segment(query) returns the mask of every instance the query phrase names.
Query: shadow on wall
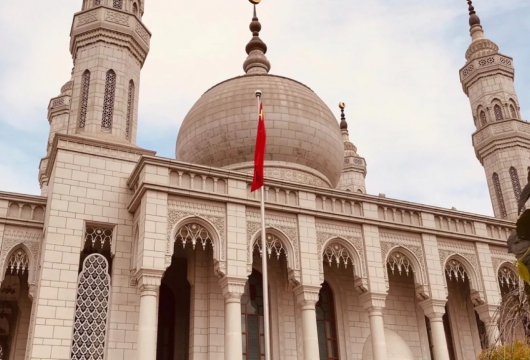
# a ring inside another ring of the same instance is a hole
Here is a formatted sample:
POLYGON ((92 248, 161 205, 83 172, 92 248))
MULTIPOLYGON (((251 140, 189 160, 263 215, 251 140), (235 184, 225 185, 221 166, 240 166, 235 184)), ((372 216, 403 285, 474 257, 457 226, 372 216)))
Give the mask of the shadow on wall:
MULTIPOLYGON (((387 351, 387 355, 388 359, 397 360, 414 360, 414 357, 408 345, 398 334, 391 330, 384 328, 386 344, 387 351)), ((371 339, 371 335, 369 335, 366 340, 364 346, 362 360, 373 360, 371 339)))

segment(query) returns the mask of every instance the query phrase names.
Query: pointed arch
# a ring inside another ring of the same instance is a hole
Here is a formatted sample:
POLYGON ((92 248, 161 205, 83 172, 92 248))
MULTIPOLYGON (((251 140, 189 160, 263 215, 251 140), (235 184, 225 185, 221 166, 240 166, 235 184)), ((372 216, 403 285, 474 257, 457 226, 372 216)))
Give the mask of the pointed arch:
POLYGON ((517 104, 513 98, 511 98, 509 99, 510 109, 510 113, 511 117, 515 119, 519 119, 519 111, 518 113, 519 108, 517 104))
MULTIPOLYGON (((269 257, 274 254, 279 257, 278 253, 280 253, 282 249, 286 259, 287 263, 287 267, 289 271, 295 271, 295 252, 292 243, 287 234, 281 230, 273 226, 267 226, 266 229, 266 236, 271 235, 275 238, 269 240, 272 241, 280 241, 282 248, 269 249, 269 257)), ((248 255, 251 262, 249 265, 252 265, 253 257, 253 253, 256 246, 262 247, 260 243, 258 246, 258 240, 261 241, 261 229, 258 229, 251 237, 251 242, 248 248, 249 253, 248 255)), ((271 242, 271 246, 277 247, 277 244, 271 242)))
POLYGON ((444 273, 445 274, 444 279, 447 278, 452 281, 453 280, 458 281, 468 279, 471 292, 471 299, 474 304, 478 304, 483 303, 482 287, 480 286, 481 280, 474 266, 463 256, 459 254, 451 254, 445 261, 443 265, 444 273))
POLYGON ((496 122, 504 119, 501 106, 499 104, 495 104, 493 108, 495 117, 496 122))
POLYGON ((517 170, 515 167, 511 166, 509 170, 510 177, 516 201, 518 202, 521 194, 521 187, 519 179, 517 170))
MULTIPOLYGON (((132 126, 134 114, 134 104, 135 88, 134 81, 131 79, 129 82, 128 90, 127 105, 127 109, 125 129, 125 136, 127 140, 131 140, 132 126)), ((136 6, 136 3, 134 3, 134 6, 136 6)))
MULTIPOLYGON (((180 233, 180 231, 192 225, 197 225, 208 233, 206 234, 198 228, 196 229, 191 228, 185 230, 190 232, 189 236, 180 241, 185 241, 184 245, 190 243, 205 249, 207 244, 210 243, 213 250, 213 257, 214 261, 219 262, 221 261, 221 237, 215 226, 207 219, 198 215, 194 216, 188 216, 182 219, 173 225, 170 235, 168 252, 167 254, 170 258, 173 255, 175 243, 178 237, 187 234, 183 233, 180 233)), ((171 265, 166 260, 166 262, 166 269, 171 265)))
POLYGON ((487 119, 485 111, 481 110, 479 113, 480 118, 480 122, 481 126, 486 126, 487 124, 487 119))
POLYGON ((405 247, 401 245, 396 245, 389 250, 386 256, 385 263, 387 265, 393 266, 397 271, 401 273, 403 271, 407 272, 407 266, 412 272, 415 284, 423 286, 423 285, 427 284, 427 280, 423 271, 423 267, 421 265, 421 260, 411 251, 405 247), (398 254, 399 254, 406 259, 395 256, 398 254))
POLYGON ((89 94, 91 73, 88 69, 83 72, 81 83, 80 102, 79 108, 78 127, 77 125, 78 130, 83 130, 85 127, 88 108, 88 102, 89 94))
POLYGON ((8 251, 1 269, 0 278, 0 283, 4 281, 6 274, 11 268, 13 272, 26 271, 28 272, 28 283, 34 279, 34 274, 36 266, 34 259, 33 253, 27 245, 23 243, 20 243, 15 245, 8 251), (23 252, 23 254, 18 255, 19 250, 23 252), (22 260, 20 255, 25 256, 22 260), (21 267, 26 266, 23 268, 21 267))
POLYGON ((112 0, 112 7, 116 9, 120 9, 121 11, 123 4, 122 0, 112 0))
POLYGON ((505 261, 500 263, 498 267, 494 269, 497 276, 498 283, 502 294, 502 288, 506 286, 507 288, 519 286, 520 280, 518 275, 517 270, 513 264, 509 261, 505 261))
POLYGON ((103 107, 101 127, 103 131, 107 132, 111 132, 113 123, 114 107, 115 100, 116 82, 116 73, 111 69, 106 72, 105 89, 103 107))
POLYGON ((321 262, 326 262, 330 265, 339 266, 345 266, 346 270, 351 265, 353 275, 360 278, 363 276, 362 267, 362 263, 360 255, 356 248, 347 240, 339 236, 328 238, 323 244, 319 256, 321 262), (345 250, 347 254, 343 254, 345 250))
POLYGON ((136 2, 134 2, 132 7, 132 11, 135 16, 138 16, 138 6, 136 2))

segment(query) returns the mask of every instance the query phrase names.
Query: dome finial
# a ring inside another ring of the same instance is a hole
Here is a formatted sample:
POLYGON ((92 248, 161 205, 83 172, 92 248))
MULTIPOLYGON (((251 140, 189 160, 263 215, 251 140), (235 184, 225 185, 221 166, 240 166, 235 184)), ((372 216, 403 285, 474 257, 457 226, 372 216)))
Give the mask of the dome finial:
POLYGON ((346 107, 345 103, 341 102, 339 103, 339 107, 341 110, 341 117, 340 128, 341 130, 345 130, 347 131, 348 126, 346 120, 344 112, 345 107, 346 107))
POLYGON ((259 33, 261 29, 261 25, 256 14, 256 5, 260 3, 261 0, 249 0, 253 5, 253 18, 250 27, 253 37, 246 46, 246 52, 248 56, 243 65, 244 71, 248 74, 266 74, 269 72, 271 65, 265 55, 267 51, 267 45, 259 38, 259 33))
POLYGON ((472 0, 467 0, 469 13, 469 25, 472 26, 476 25, 480 25, 480 19, 476 13, 476 12, 473 5, 472 4, 472 0))

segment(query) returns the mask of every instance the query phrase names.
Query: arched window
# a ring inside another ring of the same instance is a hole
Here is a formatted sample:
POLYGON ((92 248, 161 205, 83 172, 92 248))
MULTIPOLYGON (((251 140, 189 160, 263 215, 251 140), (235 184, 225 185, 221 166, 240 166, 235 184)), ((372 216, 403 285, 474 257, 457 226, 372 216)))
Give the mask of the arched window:
POLYGON ((243 356, 243 360, 259 360, 263 359, 265 355, 264 346, 264 337, 263 296, 262 275, 257 271, 254 268, 245 286, 245 292, 241 299, 241 316, 242 334, 243 356))
POLYGON ((93 0, 93 6, 97 6, 101 5, 101 0, 93 0))
POLYGON ((77 293, 73 340, 72 339, 71 360, 84 360, 88 356, 92 358, 103 359, 106 340, 107 318, 110 288, 109 264, 105 256, 98 253, 94 253, 86 257, 83 263, 83 267, 79 277, 77 293))
POLYGON ((116 82, 116 74, 113 70, 109 70, 106 74, 106 78, 103 109, 102 121, 101 126, 104 131, 112 131, 113 113, 115 96, 116 82))
POLYGON ((80 101, 80 110, 78 122, 78 129, 80 130, 84 129, 86 122, 87 111, 88 101, 90 82, 90 78, 91 74, 89 70, 86 70, 82 76, 81 92, 80 101))
MULTIPOLYGON (((130 80, 128 89, 127 108, 126 122, 125 129, 125 133, 126 139, 130 140, 131 132, 132 119, 133 115, 134 100, 134 96, 135 88, 133 80, 130 80)), ((136 6, 136 4, 133 5, 136 6)))
POLYGON ((517 170, 512 166, 509 170, 510 177, 516 200, 518 203, 521 193, 521 189, 520 182, 518 176, 517 170))
POLYGON ((334 299, 332 290, 327 282, 324 282, 319 293, 319 300, 316 305, 317 330, 319 347, 319 360, 339 360, 337 333, 336 326, 336 317, 334 305, 334 299))
POLYGON ((501 107, 497 104, 495 105, 494 106, 494 113, 496 121, 503 120, 503 116, 501 107))
POLYGON ((133 3, 133 14, 137 16, 138 14, 138 7, 136 3, 133 3))
POLYGON ((118 9, 122 9, 122 0, 113 0, 113 8, 118 9))
POLYGON ((512 118, 516 119, 517 117, 516 111, 514 106, 512 105, 510 105, 510 113, 512 118))
POLYGON ((484 111, 481 111, 480 114, 480 121, 482 126, 486 126, 487 124, 487 120, 486 115, 484 111))
POLYGON ((499 210, 500 213, 503 218, 507 216, 507 213, 504 201, 501 187, 499 177, 497 173, 493 173, 492 178, 495 192, 498 204, 499 210))
POLYGON ((519 283, 519 279, 516 273, 505 265, 504 265, 499 268, 498 272, 497 277, 502 296, 504 296, 512 291, 512 290, 517 288, 519 283))

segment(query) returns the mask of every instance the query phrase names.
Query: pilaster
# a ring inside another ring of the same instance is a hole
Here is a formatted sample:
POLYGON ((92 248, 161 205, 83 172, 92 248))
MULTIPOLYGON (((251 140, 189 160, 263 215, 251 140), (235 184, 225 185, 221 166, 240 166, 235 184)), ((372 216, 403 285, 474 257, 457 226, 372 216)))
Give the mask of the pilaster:
POLYGON ((375 293, 386 294, 387 290, 387 286, 385 282, 385 278, 386 266, 383 262, 381 252, 380 236, 378 227, 373 225, 363 224, 362 226, 362 230, 365 247, 365 258, 371 260, 367 262, 367 271, 369 290, 370 293, 375 293))
MULTIPOLYGON (((314 216, 299 214, 298 217, 298 221, 300 245, 301 269, 301 279, 297 280, 305 285, 311 285, 320 288, 320 280, 319 259, 317 241, 316 222, 314 216)), ((317 301, 318 299, 318 292, 317 294, 317 301)))
POLYGON ((498 281, 497 269, 494 268, 492 260, 492 255, 488 244, 476 242, 475 246, 478 257, 478 262, 480 267, 480 271, 483 284, 485 299, 486 303, 493 306, 501 303, 501 296, 498 281))
POLYGON ((429 287, 429 294, 431 299, 436 300, 446 301, 447 297, 447 291, 444 279, 445 275, 441 265, 437 241, 436 236, 429 234, 421 234, 423 250, 425 255, 429 287))

